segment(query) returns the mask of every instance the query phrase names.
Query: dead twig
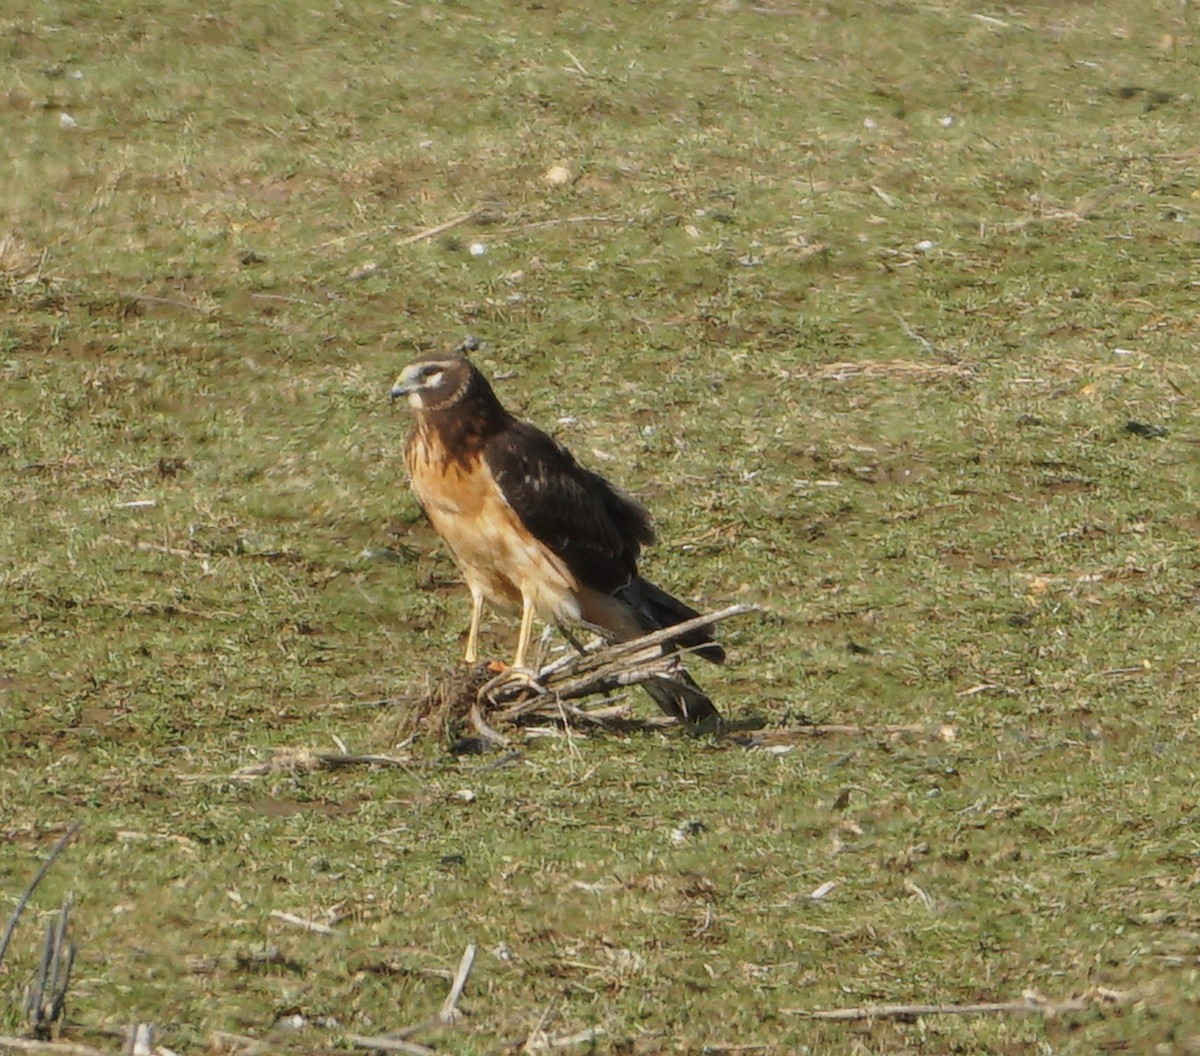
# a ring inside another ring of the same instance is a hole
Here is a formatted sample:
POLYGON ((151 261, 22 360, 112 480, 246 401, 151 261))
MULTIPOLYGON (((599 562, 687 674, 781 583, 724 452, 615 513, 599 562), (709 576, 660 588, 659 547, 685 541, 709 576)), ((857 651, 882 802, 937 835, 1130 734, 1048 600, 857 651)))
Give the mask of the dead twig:
POLYGON ((254 1056, 258 1053, 266 1051, 270 1044, 269 1040, 260 1039, 249 1036, 218 1030, 212 1030, 210 1036, 213 1049, 219 1047, 223 1049, 237 1048, 242 1056, 254 1056))
POLYGON ((1018 230, 1035 223, 1065 222, 1082 223, 1094 218, 1101 206, 1108 202, 1121 189, 1119 185, 1112 185, 1084 198, 1077 199, 1072 208, 1064 208, 1050 209, 1045 212, 1011 221, 997 223, 989 226, 1002 230, 1018 230))
POLYGON ((957 730, 949 724, 891 724, 869 725, 835 724, 812 724, 773 730, 768 730, 734 738, 738 743, 750 748, 765 748, 778 745, 794 744, 807 740, 830 736, 914 737, 932 740, 953 741, 957 739, 957 730))
POLYGON ((65 1012, 67 994, 76 951, 74 944, 67 941, 67 932, 71 903, 69 896, 60 910, 56 920, 47 925, 42 957, 38 973, 26 994, 25 1011, 30 1028, 36 1037, 53 1040, 57 1038, 65 1012))
POLYGON ((55 844, 46 860, 35 875, 19 900, 9 919, 3 936, 0 940, 0 964, 2 964, 20 916, 25 907, 53 864, 82 826, 82 822, 76 822, 69 827, 55 844))
POLYGON ((553 1008, 553 1002, 542 1010, 537 1023, 526 1038, 521 1046, 521 1052, 526 1053, 534 1051, 539 1042, 545 1038, 544 1026, 548 1020, 553 1008))
POLYGON ((627 217, 603 215, 581 215, 577 216, 553 218, 545 220, 528 222, 515 225, 505 230, 522 231, 534 230, 562 225, 590 223, 606 223, 628 225, 635 223, 633 218, 627 217))
POLYGON ((752 605, 735 605, 651 633, 630 641, 610 644, 550 665, 533 679, 526 672, 506 671, 479 689, 478 699, 493 709, 493 718, 501 722, 534 717, 552 722, 568 714, 561 706, 561 702, 610 692, 657 678, 671 678, 677 669, 680 651, 663 650, 662 646, 728 618, 759 610, 752 605))
POLYGON ((51 1041, 5 1036, 0 1036, 0 1052, 28 1052, 42 1054, 49 1056, 111 1056, 101 1050, 83 1044, 58 1041, 51 1041))
POLYGON ((444 1023, 452 1023, 457 1021, 461 1014, 457 1009, 457 1005, 472 969, 477 950, 476 944, 468 944, 463 954, 452 983, 451 988, 438 1014, 438 1019, 444 1023))
MULTIPOLYGON (((558 700, 570 700, 597 694, 604 694, 646 681, 656 676, 670 677, 679 663, 676 655, 648 653, 642 656, 616 657, 593 664, 576 663, 561 671, 553 686, 553 695, 558 700)), ((522 688, 519 684, 504 682, 499 685, 492 699, 497 704, 520 696, 522 688)))
POLYGON ((980 683, 963 690, 957 691, 956 695, 963 697, 970 697, 987 692, 997 692, 1010 693, 1007 687, 997 683, 980 683))
POLYGON ((436 1050, 420 1043, 409 1041, 404 1038, 385 1035, 371 1037, 354 1034, 347 1034, 345 1040, 358 1047, 376 1051, 408 1053, 412 1056, 435 1056, 436 1050))
POLYGON ((280 773, 306 773, 352 766, 393 767, 407 768, 412 760, 379 754, 360 754, 314 751, 306 748, 281 748, 275 750, 269 759, 240 768, 232 773, 218 775, 196 774, 182 775, 182 780, 191 782, 219 780, 238 781, 251 781, 263 776, 280 773))
POLYGON ((469 716, 471 725, 477 734, 485 740, 499 747, 506 747, 511 744, 511 740, 491 727, 484 719, 481 706, 477 701, 470 706, 469 716))
POLYGON ((349 766, 358 766, 407 767, 411 760, 408 760, 380 754, 367 754, 314 752, 319 769, 333 769, 349 766))
POLYGON ((606 660, 637 653, 651 646, 675 641, 691 632, 723 621, 733 617, 761 611, 761 607, 751 604, 736 604, 709 614, 705 614, 629 641, 612 645, 589 656, 602 657, 606 660))
MULTIPOLYGON (((571 1034, 552 1036, 542 1029, 537 1029, 527 1037, 521 1047, 521 1051, 527 1053, 544 1052, 586 1044, 594 1047, 596 1041, 604 1035, 605 1031, 600 1027, 593 1027, 571 1034)), ((705 1044, 704 1051, 711 1051, 713 1046, 705 1044)), ((761 1049, 767 1046, 757 1046, 761 1049)))
POLYGON ((1098 988, 1090 993, 1061 1001, 1053 1002, 1034 992, 1026 992, 1019 1001, 991 1002, 959 1004, 899 1004, 873 1005, 836 1009, 783 1009, 785 1014, 826 1021, 851 1021, 869 1019, 904 1019, 921 1016, 944 1015, 1034 1014, 1049 1018, 1066 1013, 1084 1011, 1096 1005, 1124 1004, 1132 998, 1131 994, 1102 988, 1098 988))
POLYGON ((928 353, 933 354, 937 354, 939 350, 927 339, 922 335, 898 312, 893 312, 896 318, 905 334, 918 344, 928 353))
MULTIPOLYGON (((760 611, 758 606, 739 604, 668 627, 629 641, 616 643, 573 657, 565 664, 555 665, 552 676, 539 675, 537 683, 544 693, 567 699, 605 692, 613 688, 637 683, 663 673, 663 664, 670 665, 675 656, 651 651, 656 647, 675 641, 691 632, 739 615, 760 611)), ((522 688, 527 688, 528 677, 517 675, 512 680, 526 682, 525 686, 516 685, 517 693, 511 693, 503 677, 488 695, 498 705, 519 694, 522 688)))
MULTIPOLYGON (((483 214, 484 210, 477 207, 447 220, 399 239, 396 243, 397 247, 407 246, 435 236, 471 220, 483 214)), ((332 238, 320 244, 320 248, 327 248, 375 235, 391 232, 396 229, 396 225, 385 225, 385 226, 352 233, 332 238)))
POLYGON ((337 934, 334 928, 316 921, 309 920, 287 912, 273 909, 270 914, 270 918, 278 920, 317 934, 328 935, 337 934))
POLYGON ((425 1030, 454 1025, 461 1016, 457 1006, 473 966, 478 947, 472 942, 465 949, 445 1000, 436 1016, 427 1021, 378 1036, 346 1035, 345 1040, 358 1047, 376 1051, 409 1053, 413 1056, 433 1056, 436 1050, 409 1039, 415 1034, 425 1030))
POLYGON ((294 304, 307 307, 321 307, 319 302, 307 299, 286 295, 263 293, 253 293, 250 295, 252 300, 269 301, 294 304))
POLYGON ((173 307, 200 314, 211 315, 215 313, 216 309, 212 307, 206 307, 198 305, 179 299, 134 292, 127 292, 120 295, 130 300, 140 303, 173 307))
MULTIPOLYGON (((507 747, 511 739, 495 727, 541 723, 556 727, 613 727, 629 721, 625 706, 616 707, 609 694, 654 679, 669 680, 678 676, 680 659, 692 650, 672 648, 670 644, 694 631, 743 614, 760 611, 755 605, 734 605, 625 642, 596 646, 548 663, 535 673, 504 668, 500 665, 479 664, 450 673, 401 718, 402 733, 414 733, 420 728, 436 735, 454 734, 464 727, 489 743, 507 747), (586 707, 569 702, 600 695, 607 697, 600 706, 586 707)), ((649 727, 661 724, 647 719, 642 725, 649 727)))
POLYGON ((586 77, 591 76, 580 60, 569 48, 563 47, 563 51, 571 61, 574 68, 581 74, 586 77))
POLYGON ((1066 1011, 1079 1011, 1089 1007, 1086 1001, 1074 1000, 1051 1007, 1023 1001, 999 1002, 956 1005, 910 1004, 867 1006, 852 1008, 807 1011, 795 1009, 782 1010, 787 1014, 801 1015, 807 1018, 830 1021, 849 1021, 867 1019, 901 1019, 918 1016, 941 1015, 1018 1014, 1034 1014, 1049 1015, 1066 1011))
POLYGON ((155 1031, 153 1025, 145 1023, 133 1023, 126 1030, 126 1043, 123 1049, 123 1056, 152 1056, 155 1052, 155 1031))
MULTIPOLYGON (((859 377, 872 378, 879 377, 950 378, 969 379, 976 376, 975 368, 965 364, 936 363, 901 360, 885 361, 838 362, 821 365, 811 372, 823 380, 843 381, 859 377)), ((920 342, 924 340, 914 334, 909 334, 920 342)))
POLYGON ((479 216, 483 210, 475 208, 434 226, 424 229, 397 241, 395 246, 402 247, 428 239, 469 221, 479 216))

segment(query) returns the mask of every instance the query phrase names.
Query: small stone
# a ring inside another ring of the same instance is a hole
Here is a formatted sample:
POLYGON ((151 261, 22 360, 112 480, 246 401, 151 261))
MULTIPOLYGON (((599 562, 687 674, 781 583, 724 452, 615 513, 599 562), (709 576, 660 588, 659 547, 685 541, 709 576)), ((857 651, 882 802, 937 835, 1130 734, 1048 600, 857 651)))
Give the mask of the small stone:
POLYGON ((690 838, 707 831, 707 827, 703 822, 696 820, 691 820, 684 823, 673 830, 670 835, 671 842, 676 845, 680 845, 686 842, 690 838))
POLYGON ((370 261, 365 263, 350 273, 348 277, 351 281, 359 281, 377 273, 380 269, 378 262, 370 261))

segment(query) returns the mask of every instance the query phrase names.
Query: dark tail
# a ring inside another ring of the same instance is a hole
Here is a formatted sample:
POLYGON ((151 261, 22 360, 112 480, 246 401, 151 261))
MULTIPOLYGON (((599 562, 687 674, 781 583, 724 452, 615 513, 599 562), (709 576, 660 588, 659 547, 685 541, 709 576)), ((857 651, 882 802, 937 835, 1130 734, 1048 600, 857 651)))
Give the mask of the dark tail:
MULTIPOLYGON (((632 608, 646 633, 665 628, 696 618, 702 614, 643 578, 638 577, 629 584, 616 592, 616 596, 632 608)), ((675 648, 688 648, 699 656, 715 664, 721 664, 725 659, 725 650, 716 642, 712 626, 703 626, 675 640, 675 648)))
POLYGON ((666 715, 692 724, 698 724, 711 720, 721 721, 721 715, 709 697, 680 665, 676 665, 676 669, 669 675, 658 676, 642 683, 643 688, 666 715))
MULTIPOLYGON (((669 675, 662 675, 643 683, 643 687, 665 714, 695 724, 721 717, 713 702, 678 661, 669 675)), ((700 613, 648 581, 639 577, 617 592, 616 596, 631 608, 645 634, 699 617, 700 613)), ((722 663, 725 658, 725 650, 716 642, 712 626, 703 626, 684 635, 663 647, 664 653, 687 649, 713 663, 722 663)))

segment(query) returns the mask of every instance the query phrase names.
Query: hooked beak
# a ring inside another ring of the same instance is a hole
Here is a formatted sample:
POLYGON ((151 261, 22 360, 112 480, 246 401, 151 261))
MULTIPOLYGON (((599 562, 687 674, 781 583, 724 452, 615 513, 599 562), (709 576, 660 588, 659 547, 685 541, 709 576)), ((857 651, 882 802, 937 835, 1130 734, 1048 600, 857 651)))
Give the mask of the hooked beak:
POLYGON ((415 371, 411 367, 405 369, 396 379, 390 390, 390 397, 392 401, 411 394, 419 389, 419 380, 415 371))

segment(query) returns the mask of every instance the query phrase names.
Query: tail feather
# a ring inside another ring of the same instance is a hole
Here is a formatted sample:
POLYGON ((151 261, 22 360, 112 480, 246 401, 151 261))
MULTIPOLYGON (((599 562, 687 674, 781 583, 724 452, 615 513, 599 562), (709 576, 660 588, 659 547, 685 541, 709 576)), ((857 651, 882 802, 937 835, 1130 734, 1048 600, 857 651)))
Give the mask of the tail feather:
POLYGON ((666 715, 692 724, 698 724, 710 720, 721 721, 720 714, 709 697, 680 665, 673 674, 659 676, 642 683, 643 688, 666 715))
MULTIPOLYGON (((721 718, 713 702, 682 666, 677 657, 670 673, 657 676, 643 683, 643 687, 663 712, 671 717, 694 724, 721 718)), ((626 619, 632 616, 640 633, 645 634, 697 618, 700 613, 648 581, 639 577, 615 593, 615 598, 627 607, 626 619)), ((725 658, 725 651, 715 640, 712 626, 703 626, 661 646, 663 654, 677 653, 682 649, 687 649, 714 663, 721 663, 725 658)))
MULTIPOLYGON (((701 616, 699 612, 647 580, 639 577, 616 592, 616 596, 630 606, 646 633, 675 625, 701 616)), ((705 625, 676 639, 676 648, 686 648, 712 663, 719 664, 725 660, 725 651, 715 639, 712 625, 705 625)))

